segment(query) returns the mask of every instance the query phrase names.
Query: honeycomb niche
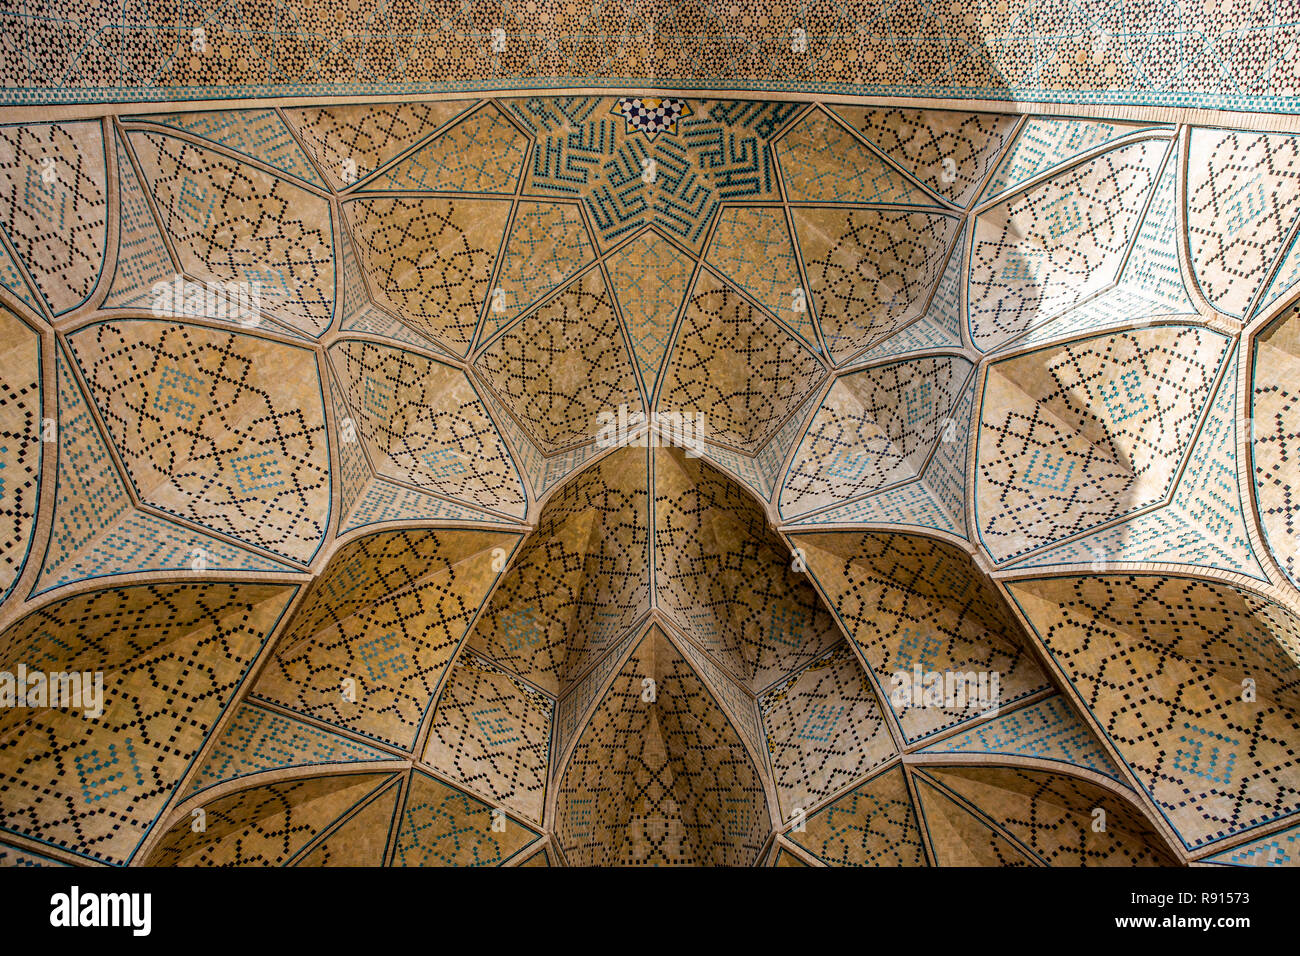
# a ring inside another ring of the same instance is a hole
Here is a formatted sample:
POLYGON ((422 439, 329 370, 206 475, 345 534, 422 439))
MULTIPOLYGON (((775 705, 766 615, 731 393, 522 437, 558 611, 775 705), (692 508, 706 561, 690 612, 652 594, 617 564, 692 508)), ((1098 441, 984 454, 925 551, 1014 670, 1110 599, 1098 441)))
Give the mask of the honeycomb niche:
POLYGON ((270 62, 235 14, 121 10, 93 0, 26 16, 22 50, 0 63, 0 864, 99 866, 1290 866, 1300 859, 1300 470, 1300 150, 1294 50, 1300 24, 1183 0, 1178 20, 1224 60, 1208 71, 1156 10, 1076 12, 1012 2, 978 17, 768 3, 743 30, 704 3, 637 9, 654 29, 630 28, 626 12, 479 4, 432 16, 325 0, 244 5, 239 17, 271 16, 294 53, 270 62), (100 25, 125 30, 110 50, 100 25))

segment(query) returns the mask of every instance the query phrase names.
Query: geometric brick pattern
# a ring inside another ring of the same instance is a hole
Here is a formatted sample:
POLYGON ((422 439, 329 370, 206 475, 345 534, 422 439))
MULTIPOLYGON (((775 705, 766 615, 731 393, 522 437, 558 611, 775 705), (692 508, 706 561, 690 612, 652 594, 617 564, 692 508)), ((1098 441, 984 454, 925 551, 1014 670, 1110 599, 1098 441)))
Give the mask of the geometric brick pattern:
POLYGON ((976 222, 970 257, 968 294, 970 333, 976 347, 986 352, 1060 312, 1113 281, 1169 146, 1166 139, 1151 139, 1120 147, 1064 172, 981 213, 976 222))
POLYGON ((837 379, 807 431, 791 465, 780 498, 781 515, 789 517, 837 504, 916 476, 951 419, 959 391, 972 366, 962 358, 943 356, 875 367, 837 379))
POLYGON ((98 860, 121 864, 129 861, 153 825, 216 721, 228 706, 293 595, 293 587, 265 585, 157 583, 96 591, 58 601, 31 613, 0 634, 0 667, 12 675, 19 666, 45 673, 80 671, 103 673, 103 715, 93 720, 74 708, 0 708, 0 828, 98 860))
POLYGON ((1200 129, 1191 136, 1187 189, 1187 227, 1192 265, 1197 284, 1214 307, 1232 316, 1244 316, 1254 296, 1260 291, 1271 266, 1283 250, 1288 233, 1300 210, 1300 137, 1200 129))
POLYGON ((434 141, 368 183, 365 190, 429 190, 508 194, 512 192, 524 160, 524 138, 494 105, 488 105, 437 137, 434 141))
POLYGON ((59 465, 52 530, 35 590, 36 594, 70 582, 114 574, 161 570, 188 572, 203 570, 285 571, 287 566, 133 507, 123 480, 62 353, 56 358, 60 410, 58 434, 59 465))
POLYGON ((831 651, 763 694, 760 703, 784 818, 789 819, 798 808, 804 810, 874 769, 896 754, 883 715, 857 659, 843 641, 831 651))
POLYGON ((1171 857, 1160 849, 1160 840, 1143 817, 1132 805, 1093 783, 1063 775, 1036 770, 994 767, 932 767, 924 771, 934 780, 984 814, 1000 831, 1013 839, 1047 866, 1147 866, 1170 865, 1171 857), (1104 811, 1104 828, 1093 829, 1096 809, 1104 811))
POLYGON ((204 830, 195 832, 187 816, 174 825, 152 851, 147 862, 150 866, 289 866, 314 839, 392 778, 384 774, 365 773, 316 777, 290 782, 279 782, 243 790, 221 798, 204 806, 204 830))
POLYGON ((624 246, 608 260, 611 285, 622 312, 636 365, 647 391, 652 393, 666 353, 675 318, 686 295, 693 265, 685 254, 660 235, 648 230, 624 246))
POLYGON ((1229 344, 1223 336, 1195 326, 1164 326, 1096 337, 1028 353, 990 366, 983 396, 977 456, 976 497, 978 529, 983 543, 997 560, 1006 560, 1165 499, 1186 452, 1229 344))
POLYGON ((1013 755, 1060 762, 1093 771, 1120 780, 1119 772, 1090 729, 1083 723, 1061 696, 1054 696, 1025 705, 965 731, 946 738, 924 748, 928 753, 989 754, 1013 755))
POLYGON ((424 761, 476 793, 489 797, 494 805, 512 810, 535 822, 541 821, 554 700, 477 656, 466 653, 453 666, 433 716, 429 740, 424 751, 424 761))
POLYGON ((122 319, 88 326, 71 335, 72 349, 99 412, 142 500, 170 513, 287 557, 308 562, 322 543, 328 511, 329 469, 321 386, 313 353, 250 335, 173 322, 122 319))
POLYGON ((342 341, 331 348, 331 359, 343 382, 348 406, 356 416, 355 434, 365 442, 379 475, 489 509, 522 516, 526 500, 522 481, 471 380, 457 368, 412 352, 363 341, 342 341))
POLYGON ((814 111, 780 139, 777 150, 789 197, 796 202, 842 202, 919 205, 928 201, 924 191, 825 114, 814 111))
POLYGON ((1002 150, 1017 120, 1014 116, 898 108, 864 108, 841 106, 834 110, 869 141, 924 184, 959 206, 966 205, 1002 150))
POLYGON ((1226 584, 1172 576, 1088 576, 1016 581, 1008 589, 1033 626, 1040 641, 1158 808, 1188 847, 1204 846, 1300 810, 1300 785, 1294 742, 1300 723, 1300 618, 1265 598, 1226 584))
POLYGON ((217 144, 241 155, 250 157, 315 186, 324 187, 324 183, 284 122, 274 110, 255 109, 215 112, 194 112, 133 117, 133 120, 156 123, 185 132, 217 144))
POLYGON ((513 535, 474 531, 403 530, 377 533, 354 540, 336 554, 290 622, 252 692, 254 697, 404 750, 414 747, 416 734, 473 617, 495 576, 493 549, 507 554, 516 539, 513 535))
POLYGON ((661 449, 654 452, 656 601, 658 606, 719 664, 755 693, 823 654, 841 637, 804 575, 794 570, 790 552, 773 532, 749 495, 711 466, 675 450, 661 449))
POLYGON ((835 362, 842 362, 878 344, 921 313, 943 270, 947 251, 960 226, 960 219, 934 211, 794 207, 792 211, 796 237, 807 275, 807 307, 813 311, 835 362))
POLYGON ((1300 311, 1293 308, 1270 324, 1255 340, 1253 358, 1253 388, 1249 398, 1252 479, 1263 534, 1275 560, 1296 587, 1300 589, 1300 480, 1297 475, 1300 465, 1300 311))
POLYGON ((651 628, 618 674, 580 738, 561 778, 555 832, 572 865, 752 865, 770 826, 765 797, 750 757, 723 713, 689 664, 660 629, 651 628))
POLYGON ((792 534, 793 545, 804 550, 808 569, 863 655, 909 743, 982 717, 990 702, 965 696, 935 703, 913 692, 917 682, 924 687, 927 674, 1000 675, 995 707, 1004 707, 1050 686, 1030 653, 1007 606, 966 555, 953 546, 919 536, 878 532, 792 534))
POLYGON ((470 101, 453 101, 432 103, 396 103, 372 105, 343 105, 324 108, 286 109, 285 116, 296 130, 319 167, 336 188, 365 179, 405 150, 413 146, 471 105, 470 101))
POLYGON ((0 390, 0 599, 8 594, 25 564, 36 520, 43 446, 41 442, 41 382, 39 373, 41 351, 39 337, 13 314, 0 307, 0 390))
POLYGON ((334 304, 333 229, 329 202, 295 185, 215 152, 172 137, 133 131, 128 138, 140 160, 147 186, 158 205, 164 227, 187 274, 208 282, 256 282, 265 310, 300 331, 318 335, 329 326, 334 304))
MULTIPOLYGON (((1144 105, 1262 111, 1290 109, 1300 77, 1290 46, 1300 29, 1289 8, 1231 7, 1212 2, 1130 8, 1106 5, 1089 12, 1086 23, 1070 5, 1043 6, 1016 0, 974 17, 946 6, 863 12, 846 7, 817 12, 787 0, 769 0, 740 33, 730 9, 693 6, 630 15, 626 8, 562 8, 542 17, 500 2, 473 9, 295 0, 248 2, 238 14, 189 12, 169 20, 152 7, 125 10, 109 0, 82 0, 7 18, 7 30, 24 30, 0 73, 3 102, 29 104, 148 100, 166 102, 212 97, 359 97, 415 100, 401 115, 392 104, 379 111, 399 145, 426 110, 446 111, 426 122, 433 127, 467 102, 420 103, 432 95, 507 88, 579 90, 610 86, 645 104, 646 89, 753 90, 763 97, 793 89, 826 96, 1015 103, 1086 104, 1144 105), (202 53, 192 48, 191 29, 206 24, 211 42, 202 53), (497 45, 487 24, 503 24, 505 41, 497 45), (114 32, 100 36, 95 28, 111 21, 114 32), (806 25, 806 35, 791 34, 795 23, 806 25)), ((327 111, 292 110, 309 139, 315 113, 326 112, 346 136, 348 111, 365 107, 344 105, 327 111)), ((715 104, 691 100, 678 107, 676 128, 715 104)), ((599 105, 603 117, 617 101, 611 98, 599 105)), ((555 100, 590 102, 586 97, 564 95, 555 100)))
POLYGON ((752 455, 774 435, 786 418, 816 386, 821 368, 814 355, 799 340, 708 273, 702 273, 696 284, 665 371, 660 408, 667 412, 680 412, 694 421, 696 415, 705 415, 705 437, 752 455))
MULTIPOLYGON (((1288 743, 1300 729, 1295 400, 1300 168, 1294 134, 1190 128, 1138 107, 1117 121, 754 98, 649 100, 643 91, 277 107, 273 99, 189 112, 115 106, 0 128, 0 521, 0 668, 104 670, 110 693, 97 722, 60 707, 0 714, 0 829, 28 846, 88 861, 324 865, 566 862, 1127 865, 1183 861, 1288 863, 1300 805, 1300 773, 1288 743), (604 449, 597 426, 618 409, 702 416, 705 461, 677 449, 604 449), (201 301, 157 302, 179 270, 191 284, 257 283, 260 312, 238 320, 201 301), (993 674, 993 700, 903 694, 939 678, 993 674), (181 801, 198 793, 212 812, 206 832, 190 830, 181 801), (626 122, 634 101, 671 117, 660 126, 626 122)), ((243 33, 220 33, 213 57, 178 55, 149 85, 163 91, 201 74, 215 87, 243 33)), ((491 41, 469 8, 442 24, 446 75, 491 41)), ((834 48, 870 35, 833 10, 805 58, 835 76, 834 48)), ((574 63, 629 50, 598 50, 610 17, 597 10, 574 63)), ((893 52, 854 48, 853 68, 886 82, 893 52)), ((950 56, 955 90, 989 65, 974 50, 950 56)), ((98 68, 93 38, 66 82, 69 96, 98 68)), ((513 77, 517 19, 492 75, 513 77)), ((695 27, 673 11, 656 21, 677 43, 695 27)), ((1071 74, 1092 75, 1094 59, 1069 50, 1071 74)), ((350 30, 325 4, 322 36, 350 30)), ((128 75, 139 51, 109 57, 128 75)), ((543 38, 569 14, 551 11, 543 38)))
POLYGON ((285 715, 251 704, 242 704, 205 755, 204 762, 190 783, 189 794, 247 775, 281 768, 387 759, 383 752, 285 715))
POLYGON ((496 866, 509 860, 540 838, 537 832, 493 807, 467 795, 422 772, 414 771, 409 778, 406 797, 392 851, 392 866, 496 866))
POLYGON ((914 808, 901 769, 895 768, 879 774, 819 811, 808 815, 803 830, 790 830, 787 837, 828 864, 843 866, 924 866, 928 863, 914 808))
POLYGON ((770 141, 799 109, 794 103, 754 101, 717 101, 678 120, 676 133, 648 137, 611 115, 616 100, 584 97, 548 98, 508 100, 509 113, 534 136, 536 144, 524 191, 557 198, 581 199, 601 245, 606 249, 649 225, 698 254, 710 224, 722 202, 778 199, 776 172, 770 154, 770 141))
POLYGON ((510 210, 509 203, 499 200, 464 198, 371 198, 345 203, 344 213, 355 237, 358 261, 370 281, 376 303, 431 340, 459 355, 467 353, 483 305, 489 300, 490 275, 510 210))
POLYGON ((0 127, 0 223, 51 312, 61 315, 84 302, 93 293, 103 267, 107 241, 107 191, 104 146, 101 128, 97 122, 0 127))
POLYGON ((910 779, 917 797, 916 806, 935 865, 970 867, 1030 867, 1038 865, 1035 859, 971 808, 937 786, 933 778, 921 773, 910 773, 910 779))
POLYGON ((537 526, 512 562, 469 642, 472 648, 557 697, 649 609, 649 484, 645 452, 639 449, 618 450, 564 484, 548 501, 538 518, 537 526))
POLYGON ((738 288, 743 290, 798 332, 806 344, 820 352, 803 289, 785 215, 780 209, 734 207, 727 209, 720 215, 717 228, 709 248, 708 262, 719 270, 738 288))
POLYGON ((589 442, 597 436, 599 412, 616 412, 621 405, 636 413, 642 411, 635 372, 600 271, 591 270, 546 304, 498 337, 474 363, 484 382, 495 389, 512 411, 522 420, 543 452, 553 453, 569 445, 589 442))

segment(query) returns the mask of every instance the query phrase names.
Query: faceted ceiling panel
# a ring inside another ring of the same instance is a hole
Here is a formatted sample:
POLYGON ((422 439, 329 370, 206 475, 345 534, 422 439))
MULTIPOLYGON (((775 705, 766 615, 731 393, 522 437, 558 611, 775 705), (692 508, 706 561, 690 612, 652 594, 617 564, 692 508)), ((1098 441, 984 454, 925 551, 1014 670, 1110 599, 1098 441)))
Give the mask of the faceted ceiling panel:
MULTIPOLYGON (((436 95, 332 95, 350 74, 328 42, 315 53, 325 90, 182 106, 246 51, 242 27, 213 22, 215 57, 179 56, 130 96, 114 93, 148 55, 85 60, 62 84, 96 102, 51 115, 5 106, 0 147, 0 864, 373 866, 464 865, 1090 866, 1285 865, 1299 860, 1300 514, 1300 140, 1263 88, 1154 91, 1138 106, 1101 96, 1159 59, 1135 53, 1089 85, 1089 108, 1024 116, 1020 103, 1078 99, 1045 60, 1031 79, 995 50, 946 70, 950 90, 982 89, 978 110, 809 89, 800 98, 660 96, 633 89, 474 96, 470 82, 436 95)), ((933 83, 864 26, 823 73, 933 83)), ((453 44, 438 58, 447 77, 495 55, 499 78, 527 71, 510 24, 503 51, 453 44)), ((623 63, 630 51, 599 39, 574 48, 557 13, 546 61, 623 63)), ((27 46, 0 80, 57 100, 27 46)), ((689 9, 654 49, 692 50, 689 9)), ((800 77, 782 42, 754 56, 800 77)), ((1080 84, 1092 75, 1091 52, 1068 48, 1080 84)), ((414 54, 391 75, 434 71, 414 54)), ((597 10, 588 36, 614 29, 597 10)))

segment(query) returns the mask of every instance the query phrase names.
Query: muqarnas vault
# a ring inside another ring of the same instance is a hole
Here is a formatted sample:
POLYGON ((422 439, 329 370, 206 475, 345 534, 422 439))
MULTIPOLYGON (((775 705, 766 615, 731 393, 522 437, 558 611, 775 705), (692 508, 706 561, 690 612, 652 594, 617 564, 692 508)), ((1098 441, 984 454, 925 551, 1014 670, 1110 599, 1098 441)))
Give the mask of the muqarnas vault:
POLYGON ((0 825, 0 864, 149 865, 1286 866, 1300 853, 1300 162, 1293 55, 1300 24, 1194 2, 1134 20, 1099 4, 1083 25, 1046 3, 1033 30, 1019 2, 986 14, 769 4, 733 15, 701 6, 453 5, 280 4, 274 45, 261 12, 106 12, 92 0, 29 14, 0 75, 0 825))

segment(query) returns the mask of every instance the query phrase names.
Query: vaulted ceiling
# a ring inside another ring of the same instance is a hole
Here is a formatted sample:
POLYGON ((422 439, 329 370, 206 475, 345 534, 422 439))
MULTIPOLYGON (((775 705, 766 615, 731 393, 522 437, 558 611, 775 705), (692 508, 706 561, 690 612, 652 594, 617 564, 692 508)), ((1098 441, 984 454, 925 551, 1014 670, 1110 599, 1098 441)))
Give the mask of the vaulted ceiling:
POLYGON ((0 863, 391 865, 1046 865, 1295 864, 1300 851, 1300 483, 1300 137, 1261 128, 802 100, 626 93, 125 108, 0 125, 0 671, 103 672, 105 712, 0 707, 0 863), (898 696, 912 675, 997 675, 994 707, 898 696), (666 421, 700 429, 680 448, 666 421))

